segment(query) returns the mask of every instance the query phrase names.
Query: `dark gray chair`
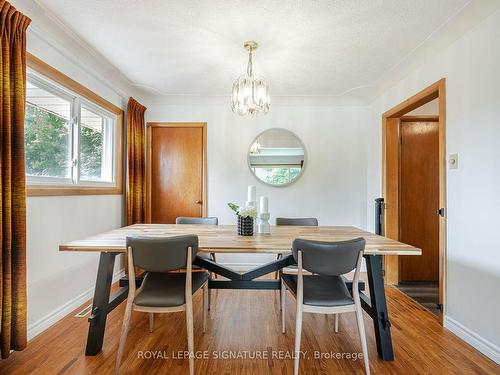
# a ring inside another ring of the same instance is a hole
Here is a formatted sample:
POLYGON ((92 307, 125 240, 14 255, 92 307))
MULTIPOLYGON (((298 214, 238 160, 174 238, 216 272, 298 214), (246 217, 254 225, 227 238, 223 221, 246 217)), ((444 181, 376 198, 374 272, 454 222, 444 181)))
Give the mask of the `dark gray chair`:
MULTIPOLYGON (((176 224, 181 224, 202 225, 218 225, 218 217, 176 217, 176 224)), ((208 254, 203 252, 198 254, 198 257, 211 259, 212 261, 216 262, 216 257, 215 253, 210 253, 208 254)), ((208 309, 210 309, 211 305, 212 294, 210 290, 208 300, 208 309)), ((210 274, 211 277, 217 278, 217 274, 210 274)), ((195 269, 200 267, 194 266, 195 269)))
MULTIPOLYGON (((218 225, 218 218, 216 217, 177 217, 176 220, 176 224, 182 224, 203 225, 218 225)), ((199 257, 208 258, 215 262, 216 258, 215 253, 210 253, 209 255, 205 253, 201 253, 198 255, 199 257)))
MULTIPOLYGON (((123 356, 132 311, 149 312, 150 326, 150 333, 154 330, 154 313, 164 313, 182 311, 186 311, 188 347, 189 352, 193 353, 194 348, 193 337, 193 318, 192 295, 201 288, 203 288, 203 332, 205 332, 208 306, 208 283, 209 273, 204 271, 192 273, 192 260, 196 257, 198 250, 198 238, 195 234, 171 237, 127 237, 126 241, 128 257, 129 280, 135 280, 135 266, 145 269, 145 276, 139 289, 137 290, 134 282, 129 282, 129 290, 116 363, 115 373, 119 373, 121 361, 123 356), (185 268, 187 272, 167 272, 181 269, 185 268)), ((189 362, 190 375, 194 374, 194 359, 190 355, 189 362)))
POLYGON ((300 226, 318 226, 318 222, 317 218, 309 217, 311 218, 287 218, 280 217, 276 218, 276 225, 281 226, 279 225, 300 226))
MULTIPOLYGON (((370 374, 367 348, 362 309, 359 294, 359 277, 365 242, 364 238, 357 238, 352 240, 337 242, 326 242, 298 239, 294 240, 292 247, 292 252, 297 264, 298 271, 297 275, 283 274, 281 280, 281 290, 282 332, 285 333, 285 322, 286 290, 290 291, 296 298, 295 354, 299 352, 301 344, 302 314, 304 312, 327 314, 338 314, 348 312, 355 312, 363 355, 366 374, 370 374), (355 270, 352 286, 352 296, 349 292, 342 275, 355 270), (303 270, 310 271, 313 275, 303 275, 303 270)), ((298 375, 299 367, 299 356, 295 356, 294 363, 294 375, 298 375)), ((338 321, 336 318, 335 331, 338 331, 338 321)))
MULTIPOLYGON (((279 226, 318 226, 318 219, 313 217, 305 218, 290 218, 276 217, 276 225, 279 226)), ((283 271, 288 272, 296 272, 295 266, 290 266, 283 271)), ((278 260, 282 258, 282 254, 279 254, 277 257, 278 260)), ((275 273, 275 278, 278 278, 278 272, 275 273)))
POLYGON ((182 224, 213 225, 218 225, 218 218, 216 217, 177 217, 176 220, 176 224, 182 224))

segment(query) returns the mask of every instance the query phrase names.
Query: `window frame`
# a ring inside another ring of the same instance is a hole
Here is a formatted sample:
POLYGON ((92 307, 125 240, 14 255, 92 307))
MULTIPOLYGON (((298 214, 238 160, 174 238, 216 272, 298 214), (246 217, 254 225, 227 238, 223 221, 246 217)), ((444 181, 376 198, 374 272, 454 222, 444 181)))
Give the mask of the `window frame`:
MULTIPOLYGON (((26 177, 28 196, 67 195, 123 195, 123 189, 123 110, 109 102, 31 54, 27 52, 27 66, 34 74, 34 83, 42 83, 43 88, 65 99, 70 98, 79 104, 73 106, 73 110, 83 107, 95 113, 115 120, 114 136, 112 141, 114 161, 111 174, 113 178, 113 182, 84 180, 80 179, 79 164, 76 168, 76 175, 69 178, 60 179, 56 177, 26 177), (48 80, 52 85, 45 84, 44 79, 48 80)), ((81 109, 78 114, 74 113, 71 114, 70 134, 73 144, 76 131, 78 128, 76 151, 79 159, 81 122, 79 117, 81 109), (78 115, 78 120, 74 124, 74 118, 78 115)))
MULTIPOLYGON (((89 111, 105 118, 109 118, 114 116, 115 126, 114 132, 108 125, 103 128, 103 132, 109 133, 106 139, 112 143, 105 150, 105 152, 110 152, 114 154, 113 161, 116 156, 115 147, 117 121, 116 116, 110 113, 110 112, 83 98, 77 98, 80 111, 80 115, 81 117, 81 109, 84 108, 89 111)), ((116 165, 111 165, 111 174, 113 178, 113 182, 105 181, 95 181, 82 179, 80 171, 81 165, 81 134, 82 122, 79 117, 77 125, 76 126, 78 130, 74 137, 78 137, 76 151, 79 156, 74 179, 77 186, 114 186, 116 165)))
MULTIPOLYGON (((27 74, 27 78, 39 88, 68 102, 70 108, 70 112, 68 120, 68 138, 70 141, 68 141, 68 163, 71 163, 73 156, 72 148, 71 144, 74 136, 74 127, 72 123, 72 119, 75 111, 74 104, 76 97, 75 95, 60 87, 55 83, 49 82, 34 71, 34 76, 29 71, 27 74)), ((41 176, 30 175, 26 174, 26 180, 27 184, 54 186, 55 185, 70 186, 74 185, 73 180, 72 172, 71 169, 69 177, 41 176)), ((32 106, 46 111, 45 108, 39 107, 34 104, 29 104, 32 106)), ((28 106, 27 99, 26 101, 26 107, 28 106)))

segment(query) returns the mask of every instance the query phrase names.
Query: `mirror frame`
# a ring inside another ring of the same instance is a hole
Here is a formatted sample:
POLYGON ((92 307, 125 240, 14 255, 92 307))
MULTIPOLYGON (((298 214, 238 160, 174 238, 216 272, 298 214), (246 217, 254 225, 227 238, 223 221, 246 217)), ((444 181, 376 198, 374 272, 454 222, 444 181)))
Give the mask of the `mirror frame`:
POLYGON ((249 146, 247 152, 247 164, 250 172, 253 177, 258 181, 263 184, 271 187, 280 188, 286 187, 291 185, 297 181, 301 178, 308 162, 308 157, 306 148, 302 140, 295 133, 288 129, 284 128, 273 127, 266 129, 255 136, 249 146), (263 134, 270 130, 278 130, 285 131, 292 134, 299 142, 302 147, 304 151, 304 163, 302 167, 300 172, 295 179, 287 183, 279 185, 274 185, 267 182, 263 181, 256 176, 252 169, 250 161, 250 150, 252 146, 259 137, 263 134))

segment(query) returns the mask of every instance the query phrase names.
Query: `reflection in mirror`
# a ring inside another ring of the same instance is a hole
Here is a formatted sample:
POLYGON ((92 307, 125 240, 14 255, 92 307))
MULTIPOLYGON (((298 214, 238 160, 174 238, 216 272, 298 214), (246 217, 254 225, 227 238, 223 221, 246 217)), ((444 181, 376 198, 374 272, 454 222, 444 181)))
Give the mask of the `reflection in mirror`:
POLYGON ((274 128, 265 131, 258 136, 251 144, 248 155, 248 160, 249 166, 252 172, 260 181, 273 186, 284 186, 289 184, 296 180, 301 174, 304 167, 305 159, 305 150, 302 143, 295 134, 285 129, 274 128))

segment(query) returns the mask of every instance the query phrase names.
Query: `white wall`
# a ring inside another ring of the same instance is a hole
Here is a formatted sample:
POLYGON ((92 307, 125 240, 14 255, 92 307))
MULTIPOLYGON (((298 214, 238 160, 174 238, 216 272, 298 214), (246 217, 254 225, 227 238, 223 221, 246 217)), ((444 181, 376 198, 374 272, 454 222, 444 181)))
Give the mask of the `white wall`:
MULTIPOLYGON (((83 303, 91 297, 96 276, 99 256, 95 253, 58 252, 58 246, 62 243, 120 227, 122 223, 122 197, 118 195, 108 196, 96 196, 38 197, 28 197, 27 202, 27 270, 28 292, 28 330, 30 338, 39 333, 83 303)), ((115 271, 117 274, 122 268, 120 262, 116 262, 115 271)))
MULTIPOLYGON (((366 228, 366 168, 365 139, 362 127, 366 120, 366 110, 361 107, 335 107, 319 104, 296 105, 274 104, 268 115, 253 118, 241 117, 232 113, 227 99, 214 98, 205 100, 187 99, 181 103, 145 101, 147 108, 145 121, 183 122, 208 122, 208 215, 219 217, 221 224, 235 224, 235 216, 227 206, 227 201, 242 204, 246 201, 247 185, 257 185, 257 195, 267 195, 270 200, 271 223, 278 216, 316 216, 322 225, 335 224, 351 225, 366 228), (306 150, 306 165, 302 176, 293 184, 284 188, 265 186, 251 174, 247 164, 247 151, 254 138, 262 131, 273 127, 286 128, 295 133, 304 143, 306 150)), ((249 255, 244 256, 228 255, 218 257, 223 262, 248 266, 270 257, 249 255)))
MULTIPOLYGON (((70 312, 92 296, 99 258, 98 254, 80 253, 62 253, 58 251, 58 245, 65 242, 119 227, 123 224, 123 200, 121 195, 107 196, 27 197, 27 276, 28 310, 28 337, 31 338, 70 312)), ((125 108, 126 98, 122 92, 132 93, 127 87, 127 83, 119 72, 101 59, 92 51, 73 38, 42 10, 34 1, 18 0, 11 3, 33 20, 28 30, 27 47, 28 51, 119 107, 125 108)), ((116 274, 123 268, 120 259, 115 268, 116 274)))
POLYGON ((384 94, 371 105, 370 120, 366 125, 369 140, 367 189, 368 193, 368 227, 373 229, 373 198, 380 196, 381 167, 381 114, 385 111, 441 78, 446 77, 447 126, 446 146, 448 154, 459 153, 459 169, 447 171, 447 224, 446 326, 466 339, 498 362, 500 358, 500 297, 500 259, 496 235, 500 226, 500 175, 499 171, 500 159, 499 143, 500 135, 500 26, 500 12, 496 12, 440 53, 429 57, 428 61, 384 94))

